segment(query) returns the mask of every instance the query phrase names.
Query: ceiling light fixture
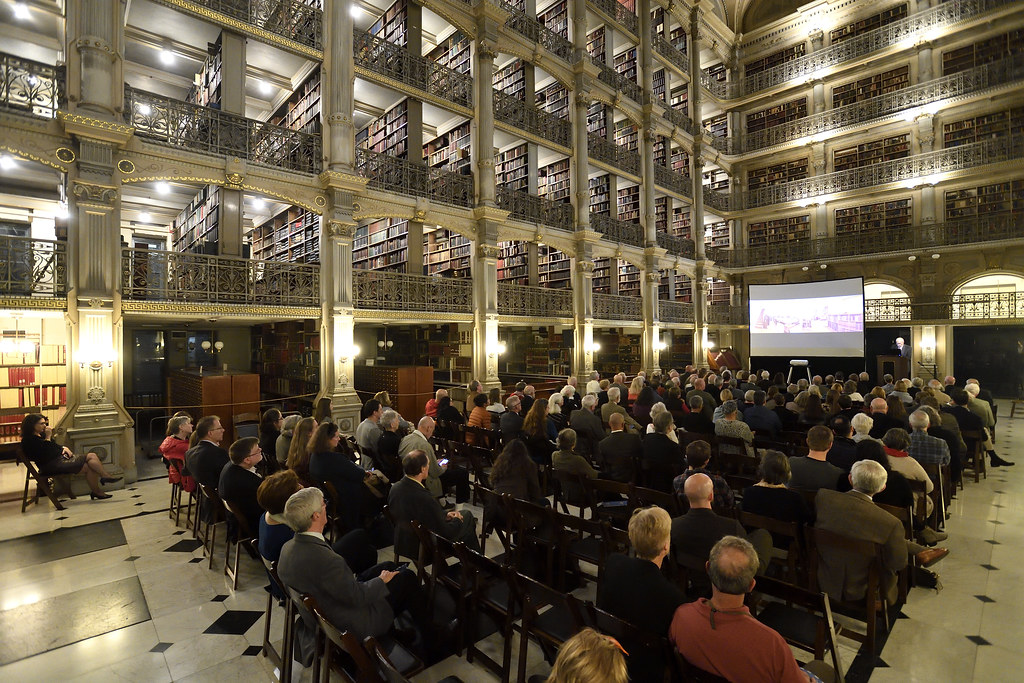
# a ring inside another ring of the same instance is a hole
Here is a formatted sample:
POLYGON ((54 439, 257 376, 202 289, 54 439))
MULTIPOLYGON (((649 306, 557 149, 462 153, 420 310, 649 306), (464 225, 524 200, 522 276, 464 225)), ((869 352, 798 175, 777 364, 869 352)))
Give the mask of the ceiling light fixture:
POLYGON ((172 65, 175 61, 175 57, 174 53, 170 50, 165 48, 160 50, 160 58, 161 62, 165 65, 172 65))
POLYGON ((355 18, 359 17, 362 10, 357 4, 353 3, 350 6, 350 15, 355 18))
POLYGON ((11 7, 15 18, 19 20, 24 21, 31 19, 31 13, 26 3, 22 2, 17 2, 11 7))
POLYGON ((139 221, 145 223, 149 223, 152 221, 152 217, 150 213, 146 211, 141 211, 138 216, 139 221))
POLYGON ((158 182, 156 185, 156 191, 161 195, 165 195, 170 194, 171 190, 170 185, 166 182, 158 182))
POLYGON ((917 258, 917 256, 915 255, 911 255, 907 257, 909 261, 915 261, 917 258))
POLYGON ((266 202, 262 197, 257 197, 253 199, 252 205, 255 210, 261 211, 266 208, 266 202))
POLYGON ((13 169, 16 165, 15 161, 11 156, 7 155, 2 155, 0 158, 0 169, 5 170, 9 170, 13 169))
POLYGON ((265 81, 260 81, 258 86, 261 94, 266 95, 270 95, 273 90, 273 86, 269 83, 265 81))

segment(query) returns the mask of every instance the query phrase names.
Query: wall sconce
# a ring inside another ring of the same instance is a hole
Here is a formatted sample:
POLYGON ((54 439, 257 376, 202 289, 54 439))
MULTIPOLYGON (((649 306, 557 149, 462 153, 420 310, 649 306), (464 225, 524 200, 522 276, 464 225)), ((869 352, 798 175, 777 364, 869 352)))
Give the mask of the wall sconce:
POLYGON ((390 349, 394 346, 394 342, 390 340, 386 341, 380 339, 377 343, 378 348, 382 349, 386 348, 390 349))
POLYGON ((493 345, 488 345, 488 355, 492 357, 503 355, 507 350, 506 344, 500 341, 496 341, 493 345))
POLYGON ((340 349, 340 355, 339 359, 342 363, 346 363, 350 360, 352 360, 360 354, 361 350, 359 346, 355 344, 353 344, 347 348, 340 349))
POLYGON ((667 344, 660 339, 654 340, 653 347, 654 351, 662 351, 667 348, 667 344))
POLYGON ((215 354, 221 352, 224 347, 224 343, 221 341, 217 341, 212 343, 208 340, 206 340, 201 343, 201 348, 206 352, 215 354))
POLYGON ((583 346, 584 351, 590 353, 596 353, 600 351, 600 344, 597 342, 591 342, 589 343, 585 343, 583 346))
POLYGON ((112 367, 113 363, 117 358, 116 352, 111 349, 105 352, 97 350, 80 350, 76 359, 81 369, 88 367, 92 370, 97 372, 101 370, 104 364, 108 367, 112 367))

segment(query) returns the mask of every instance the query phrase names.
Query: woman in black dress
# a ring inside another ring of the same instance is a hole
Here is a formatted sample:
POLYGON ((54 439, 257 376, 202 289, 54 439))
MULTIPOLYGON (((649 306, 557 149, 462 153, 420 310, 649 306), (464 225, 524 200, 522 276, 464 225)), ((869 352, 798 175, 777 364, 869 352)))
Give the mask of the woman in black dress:
POLYGON ((277 439, 281 434, 284 421, 281 411, 275 408, 270 408, 263 413, 259 428, 259 444, 263 454, 273 454, 274 457, 265 456, 257 466, 260 470, 261 476, 268 476, 281 468, 276 457, 276 449, 277 439))
POLYGON ((60 446, 51 440, 52 433, 46 418, 40 414, 28 414, 23 420, 21 426, 21 449, 24 456, 35 463, 41 475, 48 476, 71 474, 84 474, 91 490, 90 497, 94 499, 110 499, 111 495, 104 492, 100 485, 119 481, 122 477, 115 477, 106 472, 96 454, 91 452, 83 456, 76 456, 69 448, 60 446))

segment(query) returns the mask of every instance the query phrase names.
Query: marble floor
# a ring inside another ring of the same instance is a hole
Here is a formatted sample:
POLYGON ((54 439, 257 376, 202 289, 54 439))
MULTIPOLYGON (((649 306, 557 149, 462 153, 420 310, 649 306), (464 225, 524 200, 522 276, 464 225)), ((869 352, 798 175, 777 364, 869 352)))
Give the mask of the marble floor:
MULTIPOLYGON (((260 566, 244 557, 237 591, 223 574, 223 549, 216 555, 212 571, 196 540, 167 517, 168 487, 164 477, 134 483, 105 501, 73 500, 60 513, 45 501, 20 514, 20 501, 0 503, 0 653, 0 681, 131 681, 135 683, 177 681, 275 681, 277 672, 260 653, 266 602, 265 579, 260 566)), ((950 556, 936 566, 943 590, 913 589, 873 666, 852 641, 840 638, 843 667, 849 681, 1018 681, 1024 666, 1020 643, 1024 637, 1024 594, 1016 590, 1024 578, 1024 444, 1024 414, 1010 421, 1008 402, 1002 402, 996 449, 1005 457, 1022 462, 1018 467, 990 470, 988 478, 957 493, 948 523, 950 556)), ((453 655, 414 678, 418 682, 433 682, 453 674, 467 682, 498 680, 485 671, 453 655)), ((546 673, 548 667, 532 644, 528 656, 529 673, 546 673)), ((498 652, 501 639, 491 635, 480 647, 498 652)), ((280 611, 272 622, 272 640, 281 639, 280 611)), ((295 681, 309 680, 311 674, 297 666, 295 681)), ((593 584, 579 591, 581 597, 592 598, 593 584)), ((18 473, 4 469, 0 478, 17 478, 18 473)), ((496 540, 487 551, 498 551, 496 540)))

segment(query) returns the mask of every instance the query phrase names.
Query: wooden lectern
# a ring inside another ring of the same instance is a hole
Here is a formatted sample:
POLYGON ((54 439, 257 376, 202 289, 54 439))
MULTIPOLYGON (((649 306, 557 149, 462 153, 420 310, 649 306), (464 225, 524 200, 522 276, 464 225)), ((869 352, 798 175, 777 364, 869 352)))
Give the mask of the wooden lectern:
POLYGON ((877 380, 880 386, 884 384, 882 378, 884 374, 891 374, 894 378, 894 382, 902 378, 910 378, 910 359, 906 357, 902 357, 898 355, 881 355, 877 357, 877 380))

